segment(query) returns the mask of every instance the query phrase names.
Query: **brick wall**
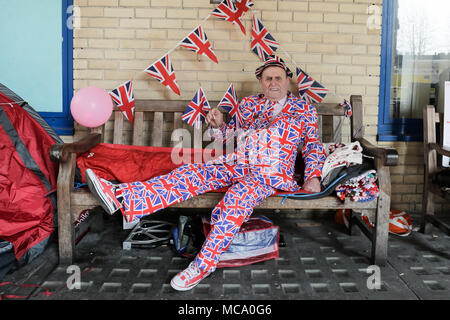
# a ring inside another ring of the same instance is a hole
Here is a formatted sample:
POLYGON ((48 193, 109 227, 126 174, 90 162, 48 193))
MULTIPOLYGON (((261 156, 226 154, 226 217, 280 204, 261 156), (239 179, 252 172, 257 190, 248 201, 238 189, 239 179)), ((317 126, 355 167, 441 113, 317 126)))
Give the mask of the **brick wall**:
MULTIPOLYGON (((179 99, 158 82, 141 71, 147 67, 166 52, 176 46, 178 42, 198 25, 216 7, 207 0, 75 0, 74 4, 80 7, 81 28, 74 31, 74 90, 93 84, 109 90, 131 78, 136 77, 135 96, 141 99, 179 99)), ((293 61, 330 89, 327 101, 341 101, 352 93, 364 95, 367 107, 366 118, 368 126, 367 132, 372 135, 376 134, 379 73, 380 30, 369 30, 366 25, 369 16, 366 12, 369 5, 373 3, 381 4, 381 0, 373 1, 358 0, 308 1, 255 0, 254 11, 281 45, 277 53, 294 68, 293 61)), ((182 94, 181 99, 191 99, 198 87, 203 86, 210 100, 220 99, 230 82, 234 83, 240 98, 258 90, 259 86, 254 77, 254 71, 261 63, 258 57, 250 51, 251 14, 247 13, 244 19, 247 29, 247 35, 243 35, 235 25, 212 16, 203 24, 206 34, 212 43, 219 60, 219 65, 180 46, 170 54, 182 94)), ((296 84, 292 81, 294 91, 296 84)))
MULTIPOLYGON (((79 7, 81 28, 74 30, 74 90, 88 86, 97 86, 110 90, 130 79, 135 78, 135 95, 137 99, 180 99, 190 100, 200 86, 204 89, 209 100, 219 100, 232 81, 235 86, 239 98, 258 92, 259 86, 254 76, 254 71, 261 63, 259 59, 250 49, 251 12, 247 13, 244 19, 248 35, 243 35, 237 26, 212 16, 202 24, 218 58, 219 64, 178 46, 170 55, 182 95, 177 96, 142 71, 178 43, 209 15, 216 5, 207 0, 74 0, 74 5, 79 7)), ((382 0, 269 0, 254 0, 254 11, 281 46, 276 53, 288 63, 291 70, 295 70, 295 63, 328 88, 329 92, 325 102, 341 102, 352 94, 362 94, 365 108, 365 133, 370 142, 376 143, 380 65, 381 29, 369 27, 374 13, 368 13, 368 6, 376 5, 381 13, 382 0)), ((423 176, 421 143, 383 143, 380 145, 397 147, 400 154, 400 166, 392 169, 393 208, 420 211, 423 176)), ((292 82, 292 89, 295 93, 295 78, 292 82)))

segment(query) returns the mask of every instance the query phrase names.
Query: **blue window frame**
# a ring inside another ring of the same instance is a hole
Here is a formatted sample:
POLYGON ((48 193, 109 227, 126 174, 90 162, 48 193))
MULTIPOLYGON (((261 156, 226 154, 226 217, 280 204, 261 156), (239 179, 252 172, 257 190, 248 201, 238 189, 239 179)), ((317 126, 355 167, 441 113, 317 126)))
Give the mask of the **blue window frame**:
POLYGON ((59 135, 73 135, 73 120, 70 113, 70 103, 73 93, 73 0, 13 0, 0 0, 0 36, 3 41, 3 46, 0 52, 0 82, 26 100, 54 129, 59 135))
POLYGON ((62 33, 63 37, 62 52, 62 112, 39 112, 40 114, 59 135, 72 135, 74 126, 73 118, 70 112, 70 104, 73 94, 73 24, 69 23, 73 20, 73 0, 62 0, 62 33))
POLYGON ((446 30, 450 30, 450 23, 445 15, 450 6, 446 0, 431 0, 427 2, 402 0, 383 0, 383 9, 381 60, 378 125, 378 141, 423 141, 423 130, 422 109, 429 104, 434 105, 441 111, 443 104, 444 81, 450 80, 450 41, 439 36, 446 30))
POLYGON ((393 53, 393 42, 394 20, 396 11, 394 0, 383 0, 383 7, 381 61, 379 105, 378 126, 378 141, 419 141, 423 139, 423 127, 422 120, 405 118, 396 119, 391 117, 390 106, 391 108, 391 88, 393 53))

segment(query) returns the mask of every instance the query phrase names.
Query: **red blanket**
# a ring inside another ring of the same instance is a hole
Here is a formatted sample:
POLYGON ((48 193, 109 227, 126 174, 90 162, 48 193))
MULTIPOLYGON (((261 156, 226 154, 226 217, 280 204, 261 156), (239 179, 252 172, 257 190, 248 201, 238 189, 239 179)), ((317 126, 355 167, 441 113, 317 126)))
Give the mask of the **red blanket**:
MULTIPOLYGON (((183 163, 177 163, 180 158, 188 159, 192 162, 203 162, 210 159, 214 156, 214 150, 160 147, 136 146, 100 143, 89 151, 89 152, 77 155, 77 163, 82 175, 82 182, 85 182, 85 172, 87 168, 91 169, 100 177, 110 181, 115 180, 121 182, 144 181, 156 176, 166 174, 183 163)), ((296 172, 301 172, 303 167, 301 157, 297 158, 296 172)), ((285 194, 290 192, 278 191, 276 194, 285 194)), ((216 190, 216 192, 224 192, 227 188, 216 190)))

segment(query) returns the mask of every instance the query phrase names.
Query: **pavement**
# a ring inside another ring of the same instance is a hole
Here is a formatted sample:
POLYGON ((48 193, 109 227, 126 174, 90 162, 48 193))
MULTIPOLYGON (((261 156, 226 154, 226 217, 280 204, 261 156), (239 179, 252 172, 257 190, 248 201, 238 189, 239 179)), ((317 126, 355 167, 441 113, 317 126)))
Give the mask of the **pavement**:
MULTIPOLYGON (((56 240, 37 258, 29 264, 7 274, 2 281, 11 283, 0 288, 4 300, 103 300, 206 301, 257 301, 265 302, 310 300, 450 300, 450 238, 434 227, 429 234, 414 232, 406 237, 389 235, 388 261, 385 267, 370 266, 370 242, 358 229, 353 236, 348 235, 344 226, 335 222, 333 212, 323 212, 317 215, 299 212, 278 213, 256 210, 254 214, 263 214, 279 226, 285 245, 279 249, 279 258, 240 267, 218 269, 191 291, 175 292, 170 286, 171 278, 190 263, 189 259, 176 256, 168 245, 152 248, 133 248, 129 250, 122 250, 122 242, 131 230, 123 230, 120 216, 107 217, 101 213, 97 213, 89 231, 76 246, 77 256, 72 266, 59 265, 56 240), (69 288, 71 276, 76 274, 75 269, 80 271, 81 288, 69 288), (378 286, 374 280, 377 274, 381 281, 378 286)), ((420 216, 411 214, 415 227, 420 216)), ((175 209, 171 209, 171 214, 180 214, 175 209)))

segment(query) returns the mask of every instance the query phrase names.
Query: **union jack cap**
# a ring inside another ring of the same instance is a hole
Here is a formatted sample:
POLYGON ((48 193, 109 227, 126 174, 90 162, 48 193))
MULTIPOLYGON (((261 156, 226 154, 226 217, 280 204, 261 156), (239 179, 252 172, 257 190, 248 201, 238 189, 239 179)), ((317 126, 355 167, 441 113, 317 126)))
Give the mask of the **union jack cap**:
POLYGON ((255 76, 259 79, 260 79, 264 70, 268 67, 273 66, 277 66, 283 68, 286 72, 287 76, 292 78, 293 74, 290 69, 286 66, 283 60, 279 57, 274 55, 269 55, 271 56, 268 56, 264 64, 256 69, 255 74, 255 76))

